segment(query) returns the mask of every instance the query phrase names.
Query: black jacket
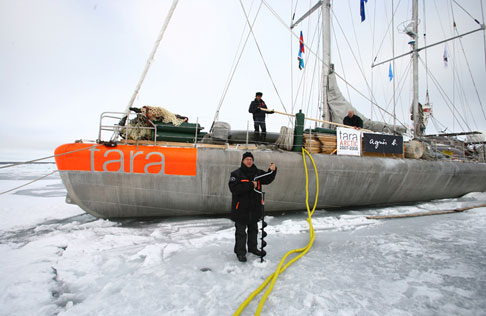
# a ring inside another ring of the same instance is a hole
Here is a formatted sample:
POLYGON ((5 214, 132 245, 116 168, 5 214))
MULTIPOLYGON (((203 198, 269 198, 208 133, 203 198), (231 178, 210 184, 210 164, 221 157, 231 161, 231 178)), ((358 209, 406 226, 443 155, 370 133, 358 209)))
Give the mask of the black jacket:
MULTIPOLYGON (((253 179, 257 176, 270 172, 270 168, 267 172, 257 168, 254 164, 251 168, 248 168, 242 163, 240 168, 233 171, 231 174, 228 185, 231 192, 232 192, 231 219, 236 222, 242 224, 255 223, 263 216, 261 194, 255 192, 254 188, 253 179)), ((277 170, 274 171, 274 172, 259 179, 257 189, 262 190, 261 186, 263 185, 270 184, 276 176, 277 170)))
POLYGON ((260 108, 264 108, 267 109, 267 107, 265 103, 261 98, 259 102, 255 97, 255 100, 251 102, 249 109, 249 112, 253 114, 253 119, 256 120, 261 121, 265 121, 265 116, 267 112, 260 110, 260 108))
POLYGON ((350 126, 354 126, 356 127, 363 128, 363 123, 362 119, 358 116, 357 115, 353 115, 352 119, 348 116, 346 116, 343 120, 343 124, 350 126))

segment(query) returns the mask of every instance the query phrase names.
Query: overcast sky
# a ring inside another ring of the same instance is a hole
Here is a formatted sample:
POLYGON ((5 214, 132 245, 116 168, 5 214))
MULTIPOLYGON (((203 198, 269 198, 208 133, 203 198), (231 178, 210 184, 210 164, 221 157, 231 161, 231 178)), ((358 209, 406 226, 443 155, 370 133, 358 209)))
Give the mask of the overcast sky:
MULTIPOLYGON (((0 101, 2 113, 0 128, 0 160, 25 160, 50 155, 58 145, 80 139, 97 139, 100 114, 105 111, 122 111, 130 99, 172 1, 128 0, 107 1, 75 0, 0 0, 0 101)), ((218 105, 246 23, 239 1, 219 0, 206 1, 180 0, 158 52, 135 104, 138 108, 144 105, 162 106, 175 113, 188 116, 193 123, 198 119, 208 131, 218 105)), ((270 107, 283 111, 277 91, 288 111, 302 109, 315 117, 317 113, 317 79, 313 73, 316 58, 306 50, 306 71, 299 71, 297 60, 298 41, 292 37, 264 4, 257 18, 254 29, 261 50, 277 89, 273 87, 253 39, 249 40, 221 110, 220 120, 229 122, 233 129, 245 129, 251 117, 247 110, 256 91, 263 91, 263 98, 270 107), (305 77, 301 90, 297 93, 301 76, 305 77), (292 107, 291 95, 298 101, 292 107)), ((393 112, 393 85, 388 79, 388 63, 371 71, 371 62, 374 56, 380 61, 391 57, 391 0, 369 0, 366 6, 367 19, 361 23, 359 15, 359 0, 343 0, 334 2, 332 57, 337 71, 369 98, 371 94, 358 66, 360 63, 369 87, 373 76, 373 95, 381 106, 393 112)), ((486 99, 486 77, 483 32, 478 32, 460 41, 448 43, 449 64, 446 68, 443 61, 444 43, 428 51, 427 60, 442 88, 457 105, 458 109, 473 130, 486 130, 486 120, 470 77, 470 69, 483 105, 486 99)), ((426 26, 428 44, 453 36, 452 21, 454 15, 459 34, 479 28, 468 14, 453 2, 442 0, 429 0, 425 9, 426 18, 421 17, 419 34, 423 34, 426 26)), ((395 71, 398 118, 408 125, 411 91, 409 70, 410 58, 405 57, 397 61, 395 71)), ((465 129, 464 123, 454 122, 446 101, 429 76, 428 83, 435 117, 452 132, 465 129)), ((395 0, 395 55, 409 51, 409 37, 397 31, 399 24, 411 18, 411 0, 395 0)), ((317 1, 296 1, 268 0, 269 5, 288 23, 294 8, 298 18, 317 1)), ((320 16, 318 11, 293 31, 303 31, 306 43, 317 53, 317 22, 320 16)), ((338 80, 342 93, 364 114, 371 116, 371 103, 338 80)), ((482 22, 481 0, 456 0, 467 12, 482 22)), ((286 118, 273 115, 268 120, 269 129, 276 132, 288 122, 286 118)), ((253 20, 260 1, 244 0, 244 4, 253 20)), ((421 76, 420 102, 424 102, 426 78, 421 76)), ((383 119, 374 109, 373 119, 383 119)), ((430 123, 427 132, 437 132, 430 123)), ((422 36, 418 46, 424 46, 422 36)))

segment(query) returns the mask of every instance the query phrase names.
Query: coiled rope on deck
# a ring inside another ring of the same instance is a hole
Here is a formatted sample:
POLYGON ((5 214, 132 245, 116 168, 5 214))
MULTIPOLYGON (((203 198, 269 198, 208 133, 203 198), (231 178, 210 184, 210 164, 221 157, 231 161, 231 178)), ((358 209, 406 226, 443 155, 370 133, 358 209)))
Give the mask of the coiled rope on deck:
POLYGON ((288 267, 301 258, 309 251, 313 244, 315 237, 314 229, 312 223, 312 217, 317 205, 319 188, 318 173, 315 163, 310 153, 306 149, 302 148, 302 156, 305 170, 306 180, 306 206, 308 215, 307 220, 309 224, 309 242, 305 247, 287 252, 282 258, 274 273, 273 273, 242 303, 233 315, 236 316, 241 314, 244 309, 254 298, 257 295, 270 283, 270 284, 260 301, 256 310, 255 315, 260 315, 264 305, 274 286, 278 278, 288 267), (311 212, 309 204, 309 191, 308 187, 309 181, 308 176, 308 172, 305 155, 308 155, 312 162, 314 168, 316 179, 316 193, 314 205, 311 212), (284 265, 285 262, 288 256, 295 253, 301 253, 294 258, 284 265))

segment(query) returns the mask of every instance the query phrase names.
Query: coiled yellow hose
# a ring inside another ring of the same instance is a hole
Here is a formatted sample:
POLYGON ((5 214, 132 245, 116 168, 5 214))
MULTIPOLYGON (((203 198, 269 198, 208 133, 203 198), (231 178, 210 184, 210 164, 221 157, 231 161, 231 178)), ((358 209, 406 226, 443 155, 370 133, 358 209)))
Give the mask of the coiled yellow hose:
POLYGON ((291 250, 284 255, 280 261, 274 273, 273 273, 242 303, 233 315, 236 316, 241 314, 244 309, 253 299, 257 295, 270 283, 270 285, 266 290, 258 305, 255 315, 260 315, 264 305, 276 282, 280 274, 284 272, 287 268, 306 254, 312 246, 315 239, 315 235, 312 223, 312 217, 317 205, 319 188, 318 173, 314 160, 311 155, 306 149, 302 148, 302 154, 306 178, 306 206, 308 214, 307 221, 309 224, 309 243, 303 248, 291 250), (316 195, 314 205, 311 212, 309 205, 308 176, 308 172, 305 155, 307 154, 312 162, 314 168, 316 179, 316 195), (288 256, 295 253, 301 253, 294 258, 284 265, 285 262, 288 256))

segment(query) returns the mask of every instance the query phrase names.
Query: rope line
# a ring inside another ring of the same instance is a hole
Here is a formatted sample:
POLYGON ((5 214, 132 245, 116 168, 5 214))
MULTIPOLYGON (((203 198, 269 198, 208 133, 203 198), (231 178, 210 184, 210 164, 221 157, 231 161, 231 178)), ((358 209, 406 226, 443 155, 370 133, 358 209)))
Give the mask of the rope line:
MULTIPOLYGON (((2 169, 16 166, 20 165, 29 164, 39 161, 57 157, 60 156, 69 154, 93 148, 94 147, 87 147, 85 148, 77 149, 72 151, 46 157, 28 161, 15 163, 5 166, 0 167, 0 169, 2 169)), ((98 145, 92 145, 95 147, 100 146, 100 144, 96 144, 98 145)))
POLYGON ((58 172, 58 170, 54 170, 54 171, 48 174, 36 179, 24 184, 14 188, 0 193, 0 195, 2 195, 16 190, 26 186, 43 179, 57 172, 58 172))
MULTIPOLYGON (((453 114, 457 111, 457 113, 462 120, 465 124, 468 130, 472 130, 469 126, 467 122, 461 114, 457 109, 454 104, 444 90, 440 85, 438 81, 435 77, 430 71, 430 70, 426 68, 426 71, 430 73, 429 74, 433 82, 434 83, 449 109, 453 114)), ((466 130, 461 124, 457 119, 457 121, 461 129, 464 131, 466 130)), ((423 61, 419 56, 419 60, 423 63, 423 61)))
MULTIPOLYGON (((243 40, 247 24, 246 21, 244 26, 236 54, 231 67, 231 70, 226 83, 218 106, 213 120, 213 125, 219 118, 219 113, 225 98, 237 69, 244 51, 250 36, 250 31, 247 35, 243 46, 240 52, 241 43, 243 40), (239 51, 239 56, 237 55, 239 51)), ((252 24, 253 26, 256 21, 263 3, 261 3, 257 11, 252 24)), ((253 3, 252 1, 249 12, 251 12, 252 7, 253 3)))
MULTIPOLYGON (((309 67, 308 63, 310 59, 311 55, 312 54, 308 54, 305 58, 305 63, 306 67, 304 67, 295 96, 293 101, 292 108, 292 113, 294 113, 293 109, 294 109, 297 104, 302 85, 304 84, 305 87, 305 83, 304 81, 306 73, 307 75, 307 70, 309 67)), ((318 39, 320 34, 319 29, 319 27, 316 27, 313 34, 312 39, 310 42, 311 44, 309 45, 313 46, 314 43, 317 35, 318 39)), ((302 104, 304 103, 302 99, 302 104)), ((304 88, 301 90, 304 91, 304 88)), ((301 98, 304 99, 304 96, 301 98)), ((314 69, 316 68, 315 66, 314 69)))
POLYGON ((478 24, 481 25, 481 23, 475 18, 463 7, 455 0, 451 0, 468 15, 478 24))
MULTIPOLYGON (((343 71, 343 76, 346 80, 346 74, 344 66, 340 48, 336 33, 335 28, 332 28, 332 30, 334 38, 335 46, 337 49, 338 54, 340 63, 341 64, 341 68, 343 71)), ((352 101, 348 85, 346 85, 346 88, 348 96, 348 100, 351 104, 352 102, 352 101)), ((373 72, 373 67, 372 70, 373 72)))
MULTIPOLYGON (((484 107, 481 100, 477 87, 476 82, 474 79, 469 62, 464 49, 464 48, 461 37, 460 39, 459 37, 459 41, 461 48, 468 70, 469 73, 479 102, 484 118, 486 119, 486 114, 484 110, 484 107)), ((473 117, 474 120, 474 114, 472 117, 473 117)))
MULTIPOLYGON (((370 94, 372 99, 376 99, 374 96, 370 86, 363 69, 352 47, 339 21, 333 10, 333 15, 344 37, 345 41, 346 42, 355 62, 362 77, 370 94)), ((383 113, 380 113, 382 117, 383 121, 385 121, 385 119, 383 113)))
MULTIPOLYGON (((486 71, 486 32, 484 29, 483 32, 483 52, 485 60, 484 66, 486 71)), ((483 5, 483 1, 482 0, 478 0, 480 1, 481 8, 481 12, 483 24, 485 22, 484 11, 483 5)))
MULTIPOLYGON (((376 102, 365 95, 346 80, 340 75, 336 72, 334 72, 337 77, 341 79, 344 83, 348 85, 366 100, 369 101, 379 109, 383 111, 387 114, 393 117, 393 114, 390 113, 377 104, 376 102)), ((277 19, 295 38, 299 39, 299 36, 293 32, 290 28, 268 3, 264 0, 262 0, 265 5, 269 10, 277 19)), ((325 63, 324 62, 320 56, 310 47, 306 44, 304 42, 304 46, 308 49, 309 52, 313 54, 318 58, 321 63, 325 63)), ((401 125, 407 129, 408 129, 406 125, 404 123, 397 119, 397 120, 401 125)))
POLYGON ((266 63, 259 45, 255 35, 253 31, 253 27, 250 23, 247 13, 242 2, 242 0, 240 0, 240 4, 244 13, 245 17, 246 20, 253 38, 257 47, 257 49, 264 64, 265 68, 274 88, 281 104, 285 111, 287 112, 286 108, 280 95, 266 63))

